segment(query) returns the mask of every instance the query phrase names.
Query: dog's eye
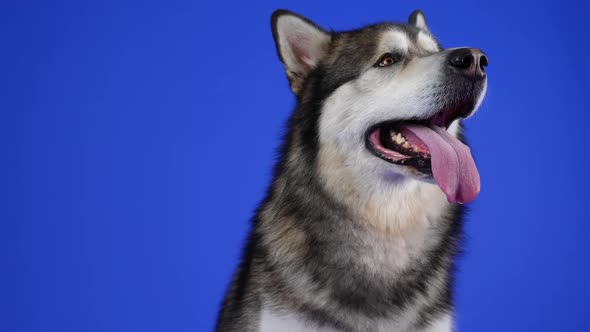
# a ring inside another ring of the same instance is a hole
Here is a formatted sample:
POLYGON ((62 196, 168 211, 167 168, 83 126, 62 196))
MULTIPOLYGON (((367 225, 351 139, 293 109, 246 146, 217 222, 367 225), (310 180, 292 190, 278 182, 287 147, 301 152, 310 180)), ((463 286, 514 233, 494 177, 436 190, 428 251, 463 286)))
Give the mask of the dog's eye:
POLYGON ((386 67, 394 64, 398 61, 396 57, 394 55, 390 54, 384 54, 379 60, 377 64, 380 67, 386 67))

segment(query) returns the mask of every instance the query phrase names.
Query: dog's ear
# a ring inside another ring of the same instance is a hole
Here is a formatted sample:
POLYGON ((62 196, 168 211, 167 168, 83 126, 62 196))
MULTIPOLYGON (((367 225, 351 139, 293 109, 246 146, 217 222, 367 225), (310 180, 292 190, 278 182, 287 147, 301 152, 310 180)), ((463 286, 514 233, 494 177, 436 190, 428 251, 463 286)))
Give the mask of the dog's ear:
POLYGON ((286 73, 289 80, 292 91, 298 95, 302 87, 303 82, 311 70, 315 68, 326 53, 331 39, 331 35, 309 20, 301 16, 285 10, 277 10, 272 14, 271 21, 272 30, 278 54, 285 67, 286 73))
POLYGON ((409 17, 408 21, 410 25, 412 25, 426 32, 430 32, 428 27, 424 13, 420 10, 414 10, 409 17))

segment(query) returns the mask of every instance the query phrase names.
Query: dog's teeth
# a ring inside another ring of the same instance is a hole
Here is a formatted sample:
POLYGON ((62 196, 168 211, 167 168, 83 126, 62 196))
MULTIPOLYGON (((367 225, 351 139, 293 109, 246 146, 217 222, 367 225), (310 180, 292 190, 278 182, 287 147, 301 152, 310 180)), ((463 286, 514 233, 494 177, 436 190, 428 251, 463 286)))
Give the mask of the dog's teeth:
POLYGON ((413 151, 415 152, 419 152, 419 149, 417 147, 413 147, 413 151))
POLYGON ((397 133, 394 139, 396 143, 400 144, 400 145, 404 143, 405 142, 405 138, 399 133, 397 133))
MULTIPOLYGON (((407 149, 413 148, 412 147, 402 134, 393 130, 390 130, 390 137, 393 142, 407 149)), ((416 152, 418 151, 416 150, 415 150, 416 152)))

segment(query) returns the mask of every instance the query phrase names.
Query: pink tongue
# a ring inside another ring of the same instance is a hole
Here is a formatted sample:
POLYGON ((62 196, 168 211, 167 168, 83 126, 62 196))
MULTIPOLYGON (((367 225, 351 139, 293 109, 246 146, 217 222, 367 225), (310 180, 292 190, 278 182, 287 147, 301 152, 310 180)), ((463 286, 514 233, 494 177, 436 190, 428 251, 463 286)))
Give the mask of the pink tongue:
POLYGON ((449 202, 455 202, 466 203, 472 201, 479 194, 480 188, 480 178, 469 148, 441 127, 434 125, 430 128, 425 126, 415 125, 407 125, 402 128, 402 133, 411 144, 420 146, 420 143, 427 146, 431 156, 431 164, 433 175, 438 185, 446 195, 449 202))

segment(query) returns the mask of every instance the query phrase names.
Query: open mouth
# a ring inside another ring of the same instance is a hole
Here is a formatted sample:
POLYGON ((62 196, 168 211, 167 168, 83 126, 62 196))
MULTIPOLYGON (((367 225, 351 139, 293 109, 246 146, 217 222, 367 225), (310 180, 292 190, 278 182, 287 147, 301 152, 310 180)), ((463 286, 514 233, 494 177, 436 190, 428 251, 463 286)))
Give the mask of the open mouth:
POLYGON ((457 119, 466 117, 471 113, 475 103, 469 101, 450 105, 430 118, 418 120, 390 121, 380 123, 373 126, 366 132, 366 146, 376 156, 390 163, 411 168, 429 177, 432 176, 445 194, 450 202, 458 202, 465 203, 471 201, 478 195, 480 188, 479 175, 469 148, 458 139, 446 131, 448 126, 457 119))

